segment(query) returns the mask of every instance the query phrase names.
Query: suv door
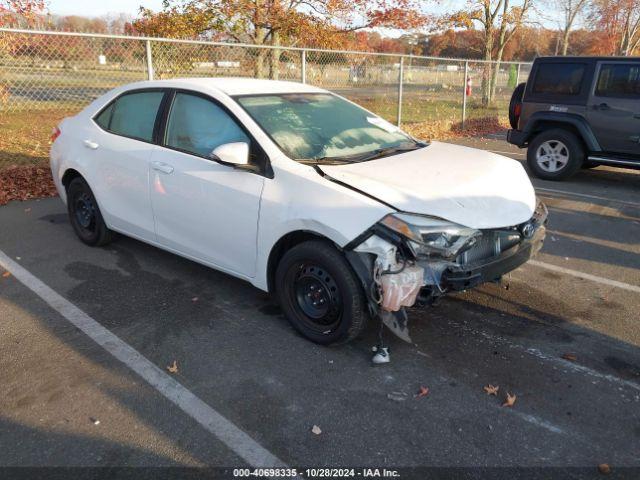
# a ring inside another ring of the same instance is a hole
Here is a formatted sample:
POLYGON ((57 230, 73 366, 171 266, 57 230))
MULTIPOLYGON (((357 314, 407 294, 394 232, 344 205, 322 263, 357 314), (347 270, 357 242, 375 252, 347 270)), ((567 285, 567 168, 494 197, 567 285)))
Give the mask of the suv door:
POLYGON ((230 142, 253 142, 248 135, 221 105, 209 98, 195 93, 176 92, 171 104, 161 145, 153 154, 150 165, 150 187, 157 239, 163 246, 216 267, 248 278, 255 275, 256 243, 260 200, 264 179, 261 175, 218 163, 209 156, 216 147, 230 142))
POLYGON ((604 61, 599 62, 589 104, 588 120, 595 135, 600 145, 605 152, 640 155, 640 62, 624 61, 604 61))
POLYGON ((154 128, 165 91, 156 89, 129 92, 120 96, 98 114, 93 120, 100 128, 92 128, 90 134, 83 140, 92 164, 90 170, 95 177, 88 179, 99 203, 101 211, 108 225, 112 228, 139 238, 154 241, 155 237, 154 225, 148 188, 148 163, 152 150, 156 148, 153 144, 154 128))

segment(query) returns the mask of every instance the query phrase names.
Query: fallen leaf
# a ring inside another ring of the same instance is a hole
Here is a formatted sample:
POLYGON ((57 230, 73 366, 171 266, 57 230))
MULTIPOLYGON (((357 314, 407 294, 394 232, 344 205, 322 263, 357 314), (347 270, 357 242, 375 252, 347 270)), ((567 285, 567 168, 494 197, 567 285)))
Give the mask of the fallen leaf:
POLYGON ((484 387, 484 389, 487 394, 497 396, 497 394, 499 390, 499 386, 494 386, 491 384, 488 385, 484 387))
POLYGON ((7 278, 12 274, 8 271, 5 271, 2 275, 3 278, 7 278))
POLYGON ((420 390, 419 391, 415 396, 418 398, 427 396, 429 393, 429 388, 424 386, 420 386, 420 390))
POLYGON ((173 365, 167 366, 167 370, 171 373, 177 373, 178 371, 177 361, 175 359, 172 364, 173 365))
POLYGON ((197 302, 199 299, 198 297, 194 297, 190 300, 193 302, 197 302))
POLYGON ((504 407, 513 407, 516 401, 516 395, 512 395, 511 393, 507 392, 507 396, 505 402, 501 405, 504 407))
POLYGON ((100 420, 92 417, 89 417, 90 421, 95 425, 99 425, 100 424, 100 420))
POLYGON ((28 208, 24 209, 25 214, 26 213, 29 213, 31 210, 31 208, 28 208))
POLYGON ((602 474, 608 475, 611 471, 611 467, 609 465, 609 464, 604 463, 599 465, 598 466, 598 471, 602 474))
POLYGON ((569 353, 564 353, 561 358, 565 359, 566 360, 574 362, 577 360, 577 356, 573 354, 569 353))
POLYGON ((311 430, 315 435, 319 435, 323 432, 322 431, 319 426, 315 425, 314 424, 311 430))

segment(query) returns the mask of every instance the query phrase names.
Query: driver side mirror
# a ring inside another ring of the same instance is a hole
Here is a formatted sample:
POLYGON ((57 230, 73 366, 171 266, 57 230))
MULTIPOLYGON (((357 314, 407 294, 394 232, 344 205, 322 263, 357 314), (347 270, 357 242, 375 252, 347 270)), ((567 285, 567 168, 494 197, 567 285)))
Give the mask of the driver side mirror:
POLYGON ((215 148, 210 154, 210 158, 223 164, 236 167, 249 166, 249 144, 244 142, 234 142, 221 145, 215 148))

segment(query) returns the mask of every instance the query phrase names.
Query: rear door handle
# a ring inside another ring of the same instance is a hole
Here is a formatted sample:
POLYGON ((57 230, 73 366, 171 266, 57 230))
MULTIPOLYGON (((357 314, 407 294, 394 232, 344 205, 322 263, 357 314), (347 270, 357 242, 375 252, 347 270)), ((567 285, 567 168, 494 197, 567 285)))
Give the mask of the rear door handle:
POLYGON ((88 140, 84 140, 84 146, 90 149, 95 150, 99 148, 99 144, 90 140, 86 139, 88 140))
POLYGON ((152 168, 157 171, 159 171, 166 174, 170 174, 174 171, 174 167, 168 164, 161 162, 152 162, 152 168))
POLYGON ((610 109, 610 106, 606 103, 600 103, 602 104, 595 105, 592 107, 596 110, 606 110, 610 109))

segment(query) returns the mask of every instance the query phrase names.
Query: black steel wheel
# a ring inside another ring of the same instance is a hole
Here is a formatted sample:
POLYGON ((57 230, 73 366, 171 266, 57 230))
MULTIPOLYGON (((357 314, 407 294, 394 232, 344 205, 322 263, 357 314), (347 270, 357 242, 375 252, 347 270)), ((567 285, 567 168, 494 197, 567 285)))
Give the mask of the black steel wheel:
POLYGON ((366 323, 366 300, 359 282, 345 258, 333 245, 323 241, 308 241, 295 246, 284 255, 276 270, 276 291, 279 301, 287 319, 304 337, 324 345, 346 342, 360 334, 366 323))
POLYGON ((77 177, 70 182, 67 188, 67 205, 70 222, 76 234, 81 241, 90 246, 101 246, 110 242, 113 237, 113 232, 109 230, 104 221, 96 200, 89 186, 83 178, 77 177))

